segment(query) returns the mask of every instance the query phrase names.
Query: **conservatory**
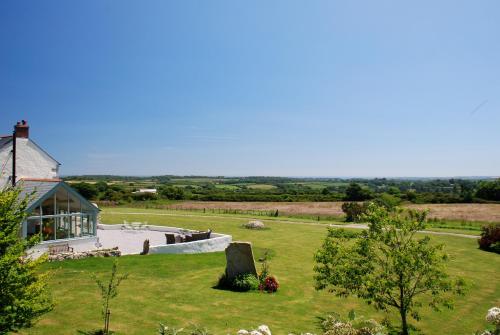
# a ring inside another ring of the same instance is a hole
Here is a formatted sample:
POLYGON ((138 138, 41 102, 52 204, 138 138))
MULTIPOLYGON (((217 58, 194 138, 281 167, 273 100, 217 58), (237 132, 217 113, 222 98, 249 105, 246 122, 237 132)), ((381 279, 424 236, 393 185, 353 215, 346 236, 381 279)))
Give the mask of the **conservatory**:
POLYGON ((83 238, 96 236, 97 218, 99 210, 95 205, 91 203, 74 190, 69 185, 58 179, 25 179, 19 182, 22 191, 21 197, 29 196, 30 200, 27 209, 27 217, 22 225, 22 233, 23 237, 30 237, 38 234, 43 244, 52 241, 83 238))

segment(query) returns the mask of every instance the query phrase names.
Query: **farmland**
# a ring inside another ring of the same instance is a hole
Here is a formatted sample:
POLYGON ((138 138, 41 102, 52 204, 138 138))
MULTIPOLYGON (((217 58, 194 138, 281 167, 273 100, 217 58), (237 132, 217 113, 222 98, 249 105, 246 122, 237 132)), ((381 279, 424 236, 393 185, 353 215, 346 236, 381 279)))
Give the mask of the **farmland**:
POLYGON ((491 203, 500 202, 499 182, 492 178, 442 179, 399 179, 377 178, 373 179, 309 178, 268 177, 192 177, 170 176, 142 177, 98 176, 67 176, 65 180, 93 200, 102 201, 127 202, 134 200, 149 200, 158 199, 208 201, 285 202, 301 202, 318 201, 322 202, 348 200, 357 201, 389 197, 396 201, 418 204, 433 203, 491 203), (139 189, 152 188, 159 190, 157 196, 138 194, 139 189))
MULTIPOLYGON (((193 209, 232 209, 245 211, 258 210, 265 211, 278 210, 284 215, 298 215, 302 214, 309 215, 344 216, 341 208, 342 202, 292 202, 288 203, 278 202, 223 202, 185 201, 166 206, 167 208, 188 210, 193 209)), ((429 209, 429 218, 433 218, 446 220, 465 221, 496 222, 500 222, 500 204, 409 204, 403 206, 414 209, 429 209)))
POLYGON ((386 205, 429 210, 429 229, 469 233, 477 235, 483 225, 493 222, 500 222, 500 202, 482 199, 489 197, 495 199, 498 182, 493 179, 360 179, 263 177, 190 177, 168 176, 146 177, 90 176, 73 176, 65 179, 85 196, 103 206, 153 208, 185 212, 202 212, 206 214, 229 214, 250 215, 323 221, 341 221, 345 218, 341 206, 344 201, 373 201, 386 205), (157 190, 156 194, 137 192, 142 188, 152 188, 157 190))

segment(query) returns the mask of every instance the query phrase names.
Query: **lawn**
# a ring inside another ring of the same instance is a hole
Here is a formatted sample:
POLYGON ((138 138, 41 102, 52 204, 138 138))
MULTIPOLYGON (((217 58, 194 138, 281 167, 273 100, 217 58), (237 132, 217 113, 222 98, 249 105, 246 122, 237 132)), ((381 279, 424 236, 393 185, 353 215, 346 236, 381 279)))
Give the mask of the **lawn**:
MULTIPOLYGON (((211 228, 215 231, 231 234, 234 240, 251 241, 258 254, 270 248, 274 255, 270 262, 271 271, 278 277, 281 287, 277 294, 249 293, 238 293, 218 290, 212 288, 225 266, 225 254, 124 256, 120 258, 120 270, 130 274, 129 279, 122 284, 119 297, 112 304, 111 327, 119 334, 154 334, 159 322, 164 322, 178 327, 194 324, 205 326, 215 334, 235 334, 239 328, 248 328, 262 324, 268 324, 275 334, 287 334, 291 331, 317 331, 317 317, 333 311, 345 314, 353 307, 360 314, 380 320, 385 316, 355 298, 344 299, 336 298, 326 292, 316 292, 313 287, 313 255, 320 245, 326 233, 326 226, 314 223, 294 224, 273 221, 265 222, 270 229, 259 231, 245 230, 240 225, 246 220, 233 217, 193 217, 150 215, 160 211, 154 210, 112 208, 113 214, 105 209, 102 216, 105 223, 119 223, 125 219, 129 221, 147 221, 152 224, 175 226, 197 229, 211 228), (125 212, 143 212, 147 215, 118 213, 125 212)), ((426 334, 469 334, 485 326, 484 315, 489 307, 500 304, 500 283, 497 279, 500 275, 500 256, 478 250, 476 240, 447 236, 430 236, 434 241, 446 244, 446 249, 451 255, 449 270, 451 274, 463 276, 470 284, 470 291, 466 296, 457 298, 455 310, 436 313, 424 310, 423 320, 415 324, 426 334)), ((91 273, 106 274, 111 266, 111 259, 88 259, 47 264, 46 268, 53 270, 51 286, 56 304, 55 309, 40 320, 33 328, 22 334, 75 334, 77 329, 86 330, 98 327, 100 306, 95 285, 90 278, 91 273)))

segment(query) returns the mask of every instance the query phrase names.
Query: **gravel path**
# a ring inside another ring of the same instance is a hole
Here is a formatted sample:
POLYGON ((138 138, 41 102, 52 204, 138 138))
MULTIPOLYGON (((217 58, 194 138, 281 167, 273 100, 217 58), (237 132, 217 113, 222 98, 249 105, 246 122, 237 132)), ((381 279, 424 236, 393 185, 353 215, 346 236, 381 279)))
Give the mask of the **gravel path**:
MULTIPOLYGON (((160 213, 129 212, 106 212, 107 214, 120 215, 148 215, 163 216, 186 217, 213 218, 237 219, 248 220, 249 217, 226 216, 218 215, 208 215, 186 214, 160 213)), ((456 233, 446 232, 440 232, 434 231, 427 230, 418 232, 421 233, 436 235, 452 236, 465 238, 478 239, 479 236, 456 233)), ((326 226, 326 224, 311 222, 298 221, 282 220, 274 220, 258 219, 261 221, 269 222, 306 225, 321 226, 326 226)), ((369 227, 365 224, 342 224, 344 225, 336 224, 329 224, 328 226, 332 227, 345 228, 362 229, 366 229, 369 227)))

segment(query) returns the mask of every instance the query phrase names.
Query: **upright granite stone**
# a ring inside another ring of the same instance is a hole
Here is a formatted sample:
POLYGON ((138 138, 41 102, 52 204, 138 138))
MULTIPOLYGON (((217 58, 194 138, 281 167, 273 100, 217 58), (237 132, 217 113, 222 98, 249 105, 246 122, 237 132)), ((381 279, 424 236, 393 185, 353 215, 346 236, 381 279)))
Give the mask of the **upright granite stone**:
POLYGON ((252 247, 251 242, 232 242, 225 250, 227 264, 226 267, 226 273, 227 279, 232 280, 237 276, 243 274, 252 274, 257 276, 257 273, 253 256, 252 247))

